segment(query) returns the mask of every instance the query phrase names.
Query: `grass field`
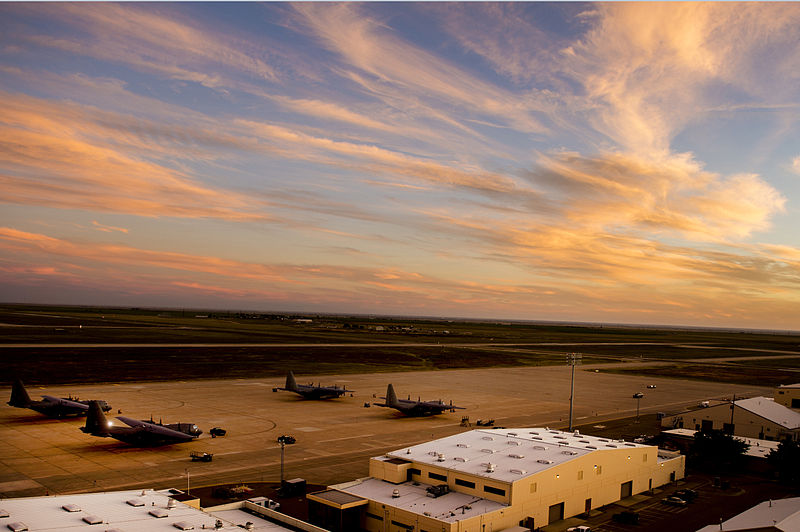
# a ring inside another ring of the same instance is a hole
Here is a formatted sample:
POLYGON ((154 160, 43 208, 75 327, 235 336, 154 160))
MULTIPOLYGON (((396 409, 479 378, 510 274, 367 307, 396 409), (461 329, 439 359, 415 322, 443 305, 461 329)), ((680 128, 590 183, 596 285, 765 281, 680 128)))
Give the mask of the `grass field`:
POLYGON ((764 384, 800 380, 790 369, 797 368, 800 358, 768 359, 768 355, 800 353, 800 335, 746 331, 575 325, 336 316, 311 316, 200 311, 0 305, 0 351, 6 371, 32 384, 39 384, 275 377, 289 370, 304 374, 356 373, 565 364, 565 352, 582 352, 584 364, 620 361, 677 361, 679 365, 623 370, 643 374, 740 382, 764 378, 764 384), (757 355, 761 360, 742 361, 743 367, 690 364, 693 358, 731 358, 757 355))

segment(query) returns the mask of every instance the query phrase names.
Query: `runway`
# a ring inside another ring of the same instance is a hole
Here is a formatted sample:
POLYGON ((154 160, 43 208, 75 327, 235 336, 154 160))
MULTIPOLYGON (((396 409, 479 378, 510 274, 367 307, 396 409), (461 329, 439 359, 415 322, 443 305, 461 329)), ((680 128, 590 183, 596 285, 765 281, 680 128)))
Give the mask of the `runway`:
MULTIPOLYGON (((44 394, 105 400, 126 417, 196 423, 205 432, 196 442, 141 450, 110 439, 98 438, 81 433, 82 419, 52 420, 30 410, 6 406, 11 385, 0 389, 4 401, 0 411, 0 498, 139 488, 156 488, 196 486, 230 482, 274 481, 280 478, 280 449, 275 438, 288 433, 298 441, 285 449, 286 478, 301 477, 314 484, 333 484, 368 475, 368 459, 388 451, 470 429, 460 425, 462 416, 476 419, 494 419, 497 426, 536 426, 567 427, 569 411, 570 367, 549 366, 436 371, 315 376, 314 383, 347 385, 354 395, 326 401, 310 401, 288 392, 272 392, 274 386, 283 386, 283 379, 186 381, 29 388, 32 399, 44 394), (391 381, 400 397, 450 401, 467 409, 427 418, 405 418, 391 409, 363 406, 376 401, 391 381), (210 463, 190 462, 189 451, 206 451, 215 455, 210 463), (207 432, 216 425, 229 431, 225 437, 211 438, 207 432)), ((641 412, 677 412, 682 405, 695 405, 704 399, 773 394, 769 387, 597 373, 592 366, 580 366, 575 373, 574 424, 632 416, 637 406, 631 394, 642 391, 641 412)), ((311 382, 297 369, 298 383, 311 382)))

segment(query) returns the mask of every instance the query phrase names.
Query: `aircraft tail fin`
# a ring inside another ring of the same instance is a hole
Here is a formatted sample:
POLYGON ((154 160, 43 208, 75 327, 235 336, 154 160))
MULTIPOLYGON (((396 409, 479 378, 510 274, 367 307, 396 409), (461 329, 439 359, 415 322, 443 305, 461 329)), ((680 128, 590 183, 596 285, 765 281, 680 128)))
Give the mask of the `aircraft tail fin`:
POLYGON ((388 406, 393 407, 398 404, 399 404, 397 396, 392 384, 390 383, 387 388, 385 403, 388 406))
POLYGON ((108 422, 102 410, 100 403, 94 399, 89 402, 89 409, 86 420, 85 426, 81 428, 82 431, 93 435, 103 436, 108 434, 108 422))
POLYGON ((288 390, 292 391, 296 391, 298 388, 297 383, 292 371, 289 371, 287 374, 285 388, 288 390))
POLYGON ((8 403, 10 406, 21 407, 27 407, 32 401, 23 384, 19 378, 16 378, 13 383, 11 397, 8 403))

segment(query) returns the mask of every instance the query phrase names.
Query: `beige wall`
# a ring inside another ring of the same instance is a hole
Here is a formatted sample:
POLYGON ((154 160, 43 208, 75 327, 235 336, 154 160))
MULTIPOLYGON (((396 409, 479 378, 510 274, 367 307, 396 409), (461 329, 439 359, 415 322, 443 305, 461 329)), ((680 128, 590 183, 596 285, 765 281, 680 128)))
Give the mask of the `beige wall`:
MULTIPOLYGON (((620 500, 622 484, 632 481, 631 494, 637 494, 684 477, 685 463, 683 455, 676 455, 673 459, 659 463, 657 447, 639 447, 600 450, 511 483, 498 482, 472 475, 457 473, 433 466, 415 463, 409 467, 420 469, 420 475, 413 475, 412 479, 428 484, 441 482, 429 479, 428 472, 447 476, 447 483, 451 490, 469 494, 507 504, 507 508, 455 523, 449 524, 385 505, 370 502, 368 513, 384 517, 387 532, 405 532, 407 530, 390 524, 392 520, 417 527, 417 531, 424 530, 432 532, 485 532, 492 532, 516 525, 531 516, 536 527, 548 525, 550 506, 564 502, 564 518, 584 513, 586 500, 590 498, 592 509, 620 500), (483 492, 485 484, 506 490, 506 497, 483 492), (456 478, 474 482, 476 486, 472 489, 454 483, 456 478)), ((379 475, 386 472, 392 478, 397 479, 396 466, 374 458, 370 465, 371 477, 387 479, 379 475)), ((384 522, 367 516, 366 525, 369 531, 384 532, 384 522)), ((398 466, 405 471, 408 467, 398 466)))
POLYGON ((774 401, 789 408, 800 409, 800 386, 795 387, 779 387, 774 392, 774 401))
MULTIPOLYGON (((756 439, 777 440, 787 435, 797 440, 799 431, 788 430, 778 424, 756 415, 751 412, 735 406, 733 413, 734 435, 756 439)), ((668 416, 662 419, 662 427, 684 428, 694 430, 701 430, 704 420, 711 421, 713 430, 722 430, 724 425, 731 423, 731 413, 730 404, 726 403, 706 408, 694 410, 672 416, 668 416)))

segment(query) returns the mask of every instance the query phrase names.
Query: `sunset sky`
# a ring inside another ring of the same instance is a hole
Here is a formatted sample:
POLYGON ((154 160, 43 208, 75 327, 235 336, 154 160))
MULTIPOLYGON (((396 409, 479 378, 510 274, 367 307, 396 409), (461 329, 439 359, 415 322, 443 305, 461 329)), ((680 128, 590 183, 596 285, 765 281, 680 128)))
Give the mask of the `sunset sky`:
POLYGON ((707 326, 800 330, 800 3, 348 3, 33 3, 0 3, 0 300, 5 302, 170 307, 707 326))

